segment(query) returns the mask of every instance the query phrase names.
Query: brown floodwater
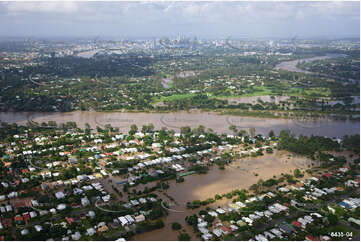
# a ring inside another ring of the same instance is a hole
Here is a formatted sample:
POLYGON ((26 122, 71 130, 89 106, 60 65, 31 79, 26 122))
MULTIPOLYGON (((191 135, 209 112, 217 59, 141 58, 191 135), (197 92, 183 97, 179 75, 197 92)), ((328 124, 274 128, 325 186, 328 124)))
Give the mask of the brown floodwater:
MULTIPOLYGON (((185 221, 185 217, 193 214, 197 214, 203 207, 192 210, 186 208, 186 203, 197 199, 202 200, 213 198, 217 194, 224 194, 236 189, 248 189, 252 184, 256 183, 260 179, 266 180, 275 176, 279 177, 283 173, 291 173, 294 169, 298 168, 304 171, 310 165, 312 165, 312 161, 304 157, 293 156, 289 158, 289 153, 284 151, 275 151, 275 153, 253 158, 249 157, 240 160, 231 164, 231 166, 227 166, 225 170, 220 170, 217 166, 212 167, 208 173, 201 175, 195 174, 184 177, 185 181, 182 183, 169 182, 170 187, 166 192, 177 202, 171 204, 170 209, 176 211, 169 211, 168 216, 164 219, 165 227, 154 231, 138 234, 131 239, 140 241, 145 240, 161 240, 177 240, 178 232, 171 229, 171 222, 179 222, 189 235, 192 235, 192 240, 200 240, 193 233, 192 229, 185 221)), ((226 205, 232 201, 224 198, 209 206, 214 208, 226 205)), ((170 201, 164 196, 160 196, 165 200, 170 201)))
POLYGON ((299 59, 291 61, 286 61, 279 63, 281 64, 276 65, 275 69, 278 70, 280 69, 293 72, 298 72, 308 74, 320 74, 318 73, 312 72, 298 68, 297 65, 298 63, 303 62, 310 62, 318 60, 323 60, 332 58, 345 57, 345 55, 343 54, 335 54, 331 53, 324 56, 318 56, 310 58, 299 59))
MULTIPOLYGON (((103 126, 108 123, 124 132, 128 131, 131 124, 135 124, 139 127, 145 124, 153 123, 156 129, 163 127, 177 130, 181 127, 187 125, 193 127, 200 125, 210 128, 219 133, 230 133, 229 126, 233 124, 245 130, 255 127, 256 133, 267 134, 272 129, 278 134, 280 130, 289 129, 295 134, 310 135, 322 135, 334 137, 338 137, 348 134, 359 134, 359 121, 340 121, 324 119, 303 122, 287 119, 275 119, 243 117, 228 115, 220 115, 210 112, 201 112, 151 113, 102 112, 88 112, 77 111, 65 113, 40 113, 18 112, 0 112, 0 120, 4 122, 24 124, 31 120, 40 123, 51 120, 60 123, 75 121, 82 129, 87 122, 92 127, 103 126)), ((202 200, 213 197, 218 193, 226 193, 235 189, 247 189, 260 179, 265 180, 283 173, 290 172, 297 168, 302 168, 306 169, 312 162, 303 157, 293 157, 288 160, 288 153, 276 151, 274 154, 253 158, 242 159, 223 170, 214 167, 205 175, 194 175, 186 176, 184 183, 169 182, 170 187, 167 192, 178 204, 172 204, 168 216, 164 218, 165 227, 161 229, 134 236, 133 240, 177 240, 178 232, 171 230, 171 223, 176 221, 181 223, 193 240, 197 240, 190 227, 185 224, 184 218, 200 211, 186 209, 186 202, 198 199, 202 200)), ((209 206, 222 206, 225 201, 223 200, 209 206)), ((161 194, 160 198, 170 201, 167 197, 161 194)))
POLYGON ((0 112, 0 121, 3 122, 25 124, 29 121, 34 121, 40 124, 43 122, 54 121, 59 124, 71 121, 75 121, 79 127, 84 128, 87 122, 93 129, 97 126, 102 127, 107 124, 111 124, 114 127, 118 127, 121 132, 128 132, 132 124, 136 124, 139 128, 152 122, 157 130, 163 127, 179 131, 181 126, 189 126, 193 128, 202 125, 213 130, 218 133, 231 133, 228 126, 234 125, 241 129, 248 131, 251 128, 255 128, 257 134, 267 135, 270 130, 274 130, 277 135, 281 130, 290 129, 295 135, 319 135, 333 137, 341 137, 347 134, 359 134, 360 130, 360 125, 359 120, 333 120, 325 118, 321 119, 304 121, 278 118, 280 119, 233 116, 234 115, 221 115, 211 112, 203 112, 199 111, 166 113, 148 113, 116 112, 73 111, 64 113, 54 112, 50 113, 32 112, 0 112))

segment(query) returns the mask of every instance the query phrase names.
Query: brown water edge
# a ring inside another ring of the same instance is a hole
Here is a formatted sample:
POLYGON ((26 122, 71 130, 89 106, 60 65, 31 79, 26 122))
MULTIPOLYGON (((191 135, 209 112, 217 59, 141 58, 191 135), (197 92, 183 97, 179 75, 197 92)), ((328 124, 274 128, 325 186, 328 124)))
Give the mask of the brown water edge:
POLYGON ((102 112, 80 111, 61 113, 19 112, 0 112, 0 121, 3 122, 25 124, 29 121, 34 121, 40 124, 43 122, 54 121, 59 124, 73 121, 77 123, 79 127, 84 128, 87 122, 93 129, 97 126, 102 127, 109 123, 114 127, 118 127, 121 132, 128 132, 132 124, 136 124, 140 128, 145 124, 153 123, 156 129, 160 129, 163 127, 179 131, 181 126, 189 126, 193 128, 202 125, 213 130, 218 133, 231 133, 228 126, 235 125, 239 129, 248 130, 255 127, 257 133, 265 135, 272 129, 277 134, 282 130, 288 129, 297 135, 319 135, 333 137, 341 137, 347 134, 359 134, 360 130, 360 125, 359 120, 355 121, 345 120, 347 121, 324 119, 319 119, 315 121, 301 121, 280 118, 276 119, 268 118, 243 117, 232 115, 222 115, 212 112, 204 112, 197 110, 198 111, 163 113, 143 113, 121 112, 102 112))
MULTIPOLYGON (((176 203, 169 208, 176 210, 185 212, 175 212, 169 211, 168 217, 164 218, 165 227, 161 229, 135 235, 132 239, 140 241, 149 240, 153 241, 158 240, 162 241, 167 240, 177 240, 178 232, 171 229, 171 223, 176 222, 180 223, 187 233, 192 236, 192 240, 200 240, 194 235, 192 227, 185 223, 185 217, 194 214, 198 214, 199 210, 204 209, 206 206, 196 209, 186 209, 186 202, 191 202, 195 200, 204 200, 209 198, 213 198, 217 194, 221 195, 236 189, 244 189, 248 190, 251 185, 255 183, 260 179, 266 180, 275 176, 279 177, 283 173, 292 173, 296 167, 304 171, 313 163, 305 157, 295 156, 289 157, 290 153, 283 151, 275 151, 275 153, 253 158, 250 157, 242 159, 231 164, 231 166, 227 166, 225 170, 221 170, 214 165, 207 174, 200 175, 196 174, 184 177, 185 181, 182 183, 177 183, 173 181, 168 182, 170 186, 166 193, 175 199, 176 203), (256 172, 259 176, 254 176, 256 172)), ((223 199, 207 206, 214 208, 228 204, 233 199, 223 199)), ((169 201, 165 196, 159 196, 164 200, 169 201)))
POLYGON ((219 99, 224 99, 228 100, 228 103, 231 104, 247 103, 251 104, 255 104, 259 103, 259 100, 261 100, 264 102, 266 102, 278 104, 281 102, 289 100, 291 98, 288 96, 274 96, 274 98, 271 98, 271 95, 263 95, 265 96, 260 96, 242 97, 223 97, 219 99))
POLYGON ((279 70, 279 69, 294 72, 298 72, 308 74, 319 74, 319 73, 307 71, 308 70, 299 69, 297 66, 298 63, 303 62, 307 63, 310 62, 318 60, 323 60, 333 58, 344 57, 346 56, 342 54, 338 54, 330 53, 331 54, 327 54, 324 56, 319 56, 308 58, 294 60, 290 61, 286 61, 282 62, 275 67, 274 69, 279 70))

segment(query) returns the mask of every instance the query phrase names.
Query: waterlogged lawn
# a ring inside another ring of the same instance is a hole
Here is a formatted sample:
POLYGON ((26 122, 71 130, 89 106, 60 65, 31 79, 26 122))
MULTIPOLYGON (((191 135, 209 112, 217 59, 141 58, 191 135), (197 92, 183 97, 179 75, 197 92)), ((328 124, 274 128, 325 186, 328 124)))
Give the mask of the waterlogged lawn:
POLYGON ((319 87, 321 88, 311 88, 307 89, 299 88, 290 88, 287 92, 286 90, 286 95, 291 96, 306 96, 311 97, 309 96, 316 97, 327 97, 331 96, 331 90, 328 88, 323 88, 319 87))
MULTIPOLYGON (((327 97, 331 96, 331 90, 328 88, 320 88, 322 87, 304 89, 302 88, 296 88, 288 87, 283 91, 282 95, 292 96, 309 97, 327 97)), ((246 93, 239 95, 214 95, 211 93, 206 93, 209 98, 224 99, 242 97, 264 96, 271 95, 275 96, 279 96, 281 94, 274 91, 267 87, 263 86, 257 86, 250 88, 246 89, 246 93)), ((185 93, 187 94, 175 94, 170 96, 166 96, 158 97, 153 99, 152 104, 161 102, 188 99, 197 95, 198 94, 185 93)))

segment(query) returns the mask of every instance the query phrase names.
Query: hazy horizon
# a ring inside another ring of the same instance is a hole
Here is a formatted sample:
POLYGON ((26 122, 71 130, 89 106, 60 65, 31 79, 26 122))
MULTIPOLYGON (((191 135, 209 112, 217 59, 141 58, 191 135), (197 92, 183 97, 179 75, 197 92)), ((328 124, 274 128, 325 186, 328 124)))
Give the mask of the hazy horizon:
POLYGON ((360 2, 230 2, 224 1, 222 2, 0 2, 0 18, 1 22, 0 35, 8 37, 22 37, 31 36, 41 38, 86 38, 96 36, 112 38, 153 38, 159 36, 174 36, 181 34, 189 37, 194 36, 205 38, 220 38, 228 36, 235 38, 290 38, 294 36, 301 38, 360 38, 360 2))

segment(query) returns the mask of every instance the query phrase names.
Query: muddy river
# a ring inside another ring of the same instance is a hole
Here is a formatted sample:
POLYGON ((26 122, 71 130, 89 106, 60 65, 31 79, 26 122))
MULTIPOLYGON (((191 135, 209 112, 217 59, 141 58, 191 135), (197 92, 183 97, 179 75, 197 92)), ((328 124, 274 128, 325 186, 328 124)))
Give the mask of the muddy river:
POLYGON ((341 137, 347 134, 359 134, 360 130, 359 120, 354 121, 350 120, 332 120, 327 118, 315 120, 303 120, 281 119, 245 117, 226 115, 217 115, 216 113, 195 111, 189 112, 161 113, 138 113, 116 112, 101 112, 79 111, 65 113, 48 113, 26 112, 0 112, 0 121, 11 123, 26 124, 29 120, 34 121, 40 124, 43 122, 54 121, 59 124, 71 121, 75 121, 79 127, 84 128, 87 122, 93 129, 97 126, 102 127, 107 124, 111 124, 113 127, 117 127, 123 132, 127 132, 132 124, 136 124, 140 128, 146 124, 153 123, 156 129, 164 127, 178 131, 184 126, 197 127, 203 124, 206 128, 210 128, 219 133, 230 133, 229 126, 234 125, 241 129, 248 131, 251 128, 255 128, 257 134, 267 135, 271 129, 277 134, 282 130, 288 129, 297 135, 319 135, 333 137, 341 137))
POLYGON ((306 74, 319 74, 317 73, 316 73, 297 68, 297 64, 301 62, 312 62, 312 61, 328 59, 333 58, 345 57, 345 55, 343 54, 327 54, 324 56, 318 56, 310 58, 301 59, 290 61, 281 62, 280 64, 276 65, 275 69, 279 70, 280 69, 288 71, 305 73, 306 74))

